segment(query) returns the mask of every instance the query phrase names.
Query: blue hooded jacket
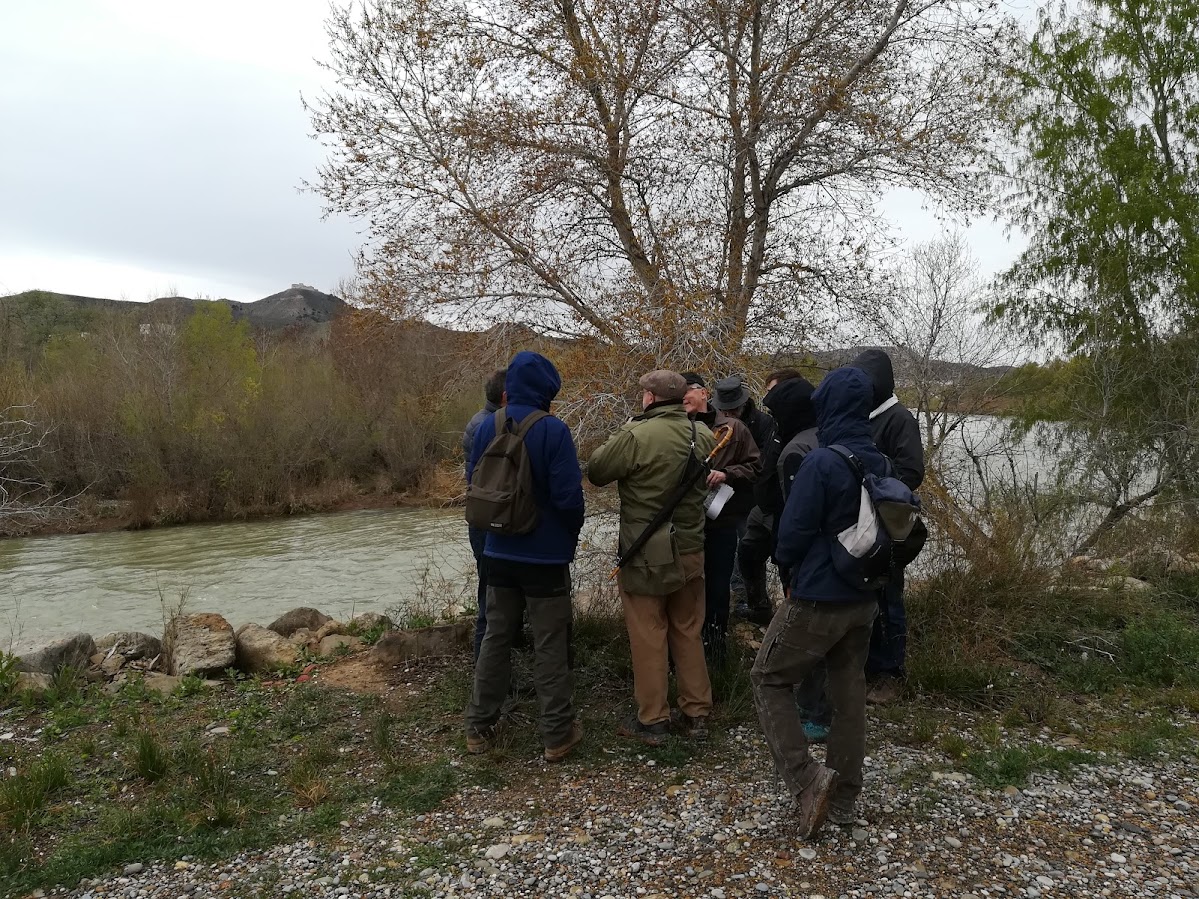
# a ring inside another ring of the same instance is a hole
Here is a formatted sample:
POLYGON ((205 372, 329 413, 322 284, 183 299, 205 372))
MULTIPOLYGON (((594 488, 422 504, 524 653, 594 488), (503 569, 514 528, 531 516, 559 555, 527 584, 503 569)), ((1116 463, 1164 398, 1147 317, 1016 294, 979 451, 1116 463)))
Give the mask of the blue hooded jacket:
POLYGON ((874 600, 876 593, 847 583, 834 568, 830 550, 834 535, 856 522, 860 505, 860 483, 845 459, 826 447, 840 444, 854 453, 868 471, 882 478, 891 472, 891 466, 872 441, 869 415, 873 407, 873 385, 869 376, 859 369, 846 367, 830 372, 811 397, 817 416, 819 447, 808 453, 799 468, 781 516, 776 556, 780 563, 791 567, 791 599, 804 601, 851 602, 874 600))
MULTIPOLYGON (((534 424, 525 438, 539 515, 538 526, 530 534, 510 536, 487 533, 485 555, 494 558, 526 563, 549 565, 567 564, 573 561, 584 516, 582 480, 576 449, 569 428, 559 419, 550 415, 534 424)), ((561 386, 560 376, 551 362, 540 354, 524 351, 517 354, 509 365, 506 379, 507 417, 518 423, 536 409, 548 411, 561 386)), ((495 435, 495 418, 494 414, 481 421, 475 433, 468 460, 467 479, 469 483, 475 467, 495 435)))

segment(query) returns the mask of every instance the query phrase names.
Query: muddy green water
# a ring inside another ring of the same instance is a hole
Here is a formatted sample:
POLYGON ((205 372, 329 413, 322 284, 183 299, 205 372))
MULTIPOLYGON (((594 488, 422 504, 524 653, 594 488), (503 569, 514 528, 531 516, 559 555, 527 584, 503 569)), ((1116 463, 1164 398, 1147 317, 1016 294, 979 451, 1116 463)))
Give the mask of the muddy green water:
POLYGON ((450 595, 474 602, 470 593, 473 562, 460 511, 384 510, 150 530, 0 541, 0 649, 30 649, 70 632, 98 634, 129 629, 158 634, 162 632, 163 602, 176 603, 185 592, 187 609, 222 613, 235 627, 249 621, 265 624, 295 606, 312 606, 343 620, 355 613, 415 607, 435 595, 441 603, 450 595))

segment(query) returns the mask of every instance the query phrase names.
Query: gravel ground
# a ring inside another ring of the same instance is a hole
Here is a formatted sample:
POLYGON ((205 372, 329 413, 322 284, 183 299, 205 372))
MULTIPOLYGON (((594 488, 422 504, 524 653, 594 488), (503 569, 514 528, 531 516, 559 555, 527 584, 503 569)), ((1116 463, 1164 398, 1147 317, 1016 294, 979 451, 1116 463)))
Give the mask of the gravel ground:
MULTIPOLYGON (((880 723, 856 828, 828 828, 811 844, 797 839, 790 801, 781 794, 758 731, 739 727, 704 763, 679 769, 613 750, 607 765, 550 767, 531 759, 521 782, 497 791, 471 787, 428 815, 410 818, 375 805, 360 809, 335 838, 271 847, 216 864, 177 860, 142 865, 50 895, 153 897, 293 896, 572 897, 595 899, 768 896, 821 897, 1023 897, 1086 896, 1199 897, 1199 766, 1193 747, 1148 765, 1114 759, 1059 775, 1032 774, 1025 789, 992 790, 953 768, 933 747, 912 748, 886 743, 887 725, 880 723)), ((617 746, 615 736, 591 735, 605 746, 617 746)))

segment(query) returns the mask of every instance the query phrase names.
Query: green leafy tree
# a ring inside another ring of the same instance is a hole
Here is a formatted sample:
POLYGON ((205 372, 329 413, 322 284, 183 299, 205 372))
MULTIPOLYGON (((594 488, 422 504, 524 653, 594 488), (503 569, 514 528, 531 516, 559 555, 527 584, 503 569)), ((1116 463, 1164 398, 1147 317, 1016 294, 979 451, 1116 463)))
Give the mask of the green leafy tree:
POLYGON ((1031 235, 1030 244, 1004 279, 1011 294, 999 312, 1065 341, 1070 349, 1132 343, 1193 326, 1199 318, 1199 3, 1194 0, 1089 0, 1045 10, 1015 72, 1018 99, 1011 108, 1011 136, 1018 147, 1007 172, 1009 210, 1031 235))
POLYGON ((180 341, 184 362, 184 377, 186 386, 187 428, 198 431, 219 426, 245 412, 258 391, 262 374, 247 321, 234 321, 231 308, 227 303, 216 302, 200 306, 184 325, 180 341))
POLYGON ((1199 3, 1194 0, 1088 0, 1043 11, 1015 71, 1009 120, 1015 151, 1006 174, 1008 211, 1030 234, 1029 246, 1003 278, 1006 294, 996 311, 1032 339, 1060 343, 1075 356, 1058 374, 1060 386, 1052 412, 1064 424, 1040 429, 1043 440, 1053 444, 1080 498, 1097 519, 1075 548, 1087 551, 1122 519, 1147 503, 1173 500, 1191 509, 1199 492, 1199 364, 1196 360, 1196 327, 1199 323, 1199 3))

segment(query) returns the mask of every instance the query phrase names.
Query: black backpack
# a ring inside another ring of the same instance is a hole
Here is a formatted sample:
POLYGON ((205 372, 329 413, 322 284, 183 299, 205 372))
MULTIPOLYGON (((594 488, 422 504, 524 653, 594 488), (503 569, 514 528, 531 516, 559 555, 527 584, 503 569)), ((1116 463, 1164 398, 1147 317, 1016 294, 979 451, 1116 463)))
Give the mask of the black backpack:
POLYGON ((491 533, 506 535, 526 535, 537 527, 539 516, 535 499, 530 464, 524 438, 533 425, 549 414, 543 410, 534 410, 514 429, 503 407, 495 413, 495 436, 488 445, 476 465, 466 492, 465 517, 470 526, 491 533))

